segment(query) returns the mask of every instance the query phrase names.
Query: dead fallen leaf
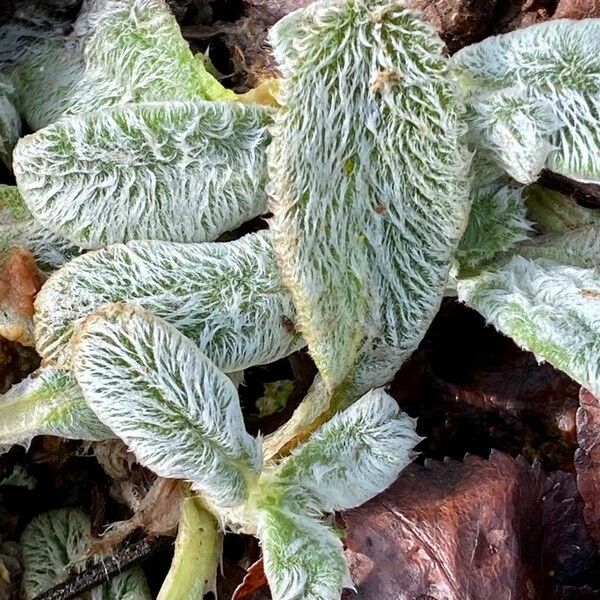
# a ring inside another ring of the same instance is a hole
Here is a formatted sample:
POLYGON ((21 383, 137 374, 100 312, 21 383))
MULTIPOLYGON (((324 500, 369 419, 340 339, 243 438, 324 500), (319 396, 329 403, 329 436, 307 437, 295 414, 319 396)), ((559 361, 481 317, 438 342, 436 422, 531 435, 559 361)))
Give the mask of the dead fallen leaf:
POLYGON ((418 599, 505 600, 546 600, 562 598, 565 587, 583 588, 593 579, 598 563, 592 541, 583 525, 582 502, 577 493, 573 474, 557 473, 547 477, 539 468, 531 469, 523 459, 515 459, 494 451, 488 460, 469 455, 464 461, 426 462, 425 466, 411 465, 389 490, 364 506, 342 514, 347 530, 347 555, 358 594, 348 593, 346 597, 358 600, 412 600, 418 599))
POLYGON ((90 550, 90 554, 109 554, 137 529, 142 529, 145 533, 158 536, 165 535, 174 535, 179 519, 181 501, 183 497, 183 483, 177 480, 158 478, 140 503, 132 518, 127 521, 116 523, 99 539, 93 544, 90 550))
POLYGON ((576 443, 575 417, 578 406, 579 386, 563 373, 546 364, 540 365, 532 354, 522 351, 508 338, 498 333, 475 312, 453 301, 444 303, 419 350, 397 375, 391 387, 391 393, 411 416, 419 418, 417 431, 428 439, 419 447, 427 456, 441 458, 448 455, 459 460, 467 451, 485 456, 491 447, 516 455, 523 454, 529 461, 540 460, 545 468, 571 470, 576 443))
POLYGON ((577 430, 578 448, 575 454, 575 467, 577 474, 577 485, 585 503, 584 517, 590 531, 596 542, 600 545, 600 403, 590 392, 582 388, 580 396, 580 407, 577 412, 577 430))
POLYGON ((262 558, 251 565, 247 570, 242 582, 235 590, 230 600, 251 600, 256 597, 255 593, 263 590, 268 584, 264 571, 262 558))

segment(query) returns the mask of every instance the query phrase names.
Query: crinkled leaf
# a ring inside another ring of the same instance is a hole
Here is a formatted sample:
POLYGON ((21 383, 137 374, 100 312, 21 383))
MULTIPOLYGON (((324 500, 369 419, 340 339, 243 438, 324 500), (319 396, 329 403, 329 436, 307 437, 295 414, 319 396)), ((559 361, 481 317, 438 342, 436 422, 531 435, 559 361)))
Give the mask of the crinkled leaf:
POLYGON ((257 531, 262 547, 265 573, 267 577, 273 600, 339 600, 342 589, 350 584, 350 580, 341 541, 330 529, 316 519, 291 513, 274 507, 264 506, 257 514, 257 531))
POLYGON ((161 587, 157 600, 194 600, 203 598, 205 593, 211 592, 216 593, 216 574, 220 559, 222 540, 218 525, 213 516, 201 506, 198 499, 193 497, 183 499, 181 513, 173 560, 169 571, 161 587))
POLYGON ((545 259, 528 260, 516 255, 507 263, 484 272, 477 276, 457 281, 459 298, 478 311, 499 330, 525 349, 534 353, 538 359, 547 361, 596 394, 600 393, 600 272, 595 269, 587 269, 565 265, 545 259))
POLYGON ((0 446, 8 447, 12 444, 28 445, 32 438, 37 435, 51 435, 65 438, 95 441, 114 437, 111 431, 100 421, 87 405, 80 389, 71 372, 49 367, 42 367, 24 380, 14 386, 5 394, 0 397, 0 446))
POLYGON ((87 77, 98 90, 116 81, 122 90, 123 97, 120 102, 136 102, 177 99, 182 100, 201 99, 214 100, 235 98, 233 92, 224 88, 206 69, 203 62, 195 58, 182 35, 178 24, 164 0, 89 0, 75 24, 76 38, 81 47, 87 77))
POLYGON ((461 109, 450 81, 441 43, 432 27, 404 7, 380 1, 353 0, 333 2, 319 1, 280 20, 271 31, 271 39, 283 76, 269 156, 275 250, 298 312, 300 328, 330 392, 351 375, 359 361, 362 369, 353 379, 362 392, 385 382, 420 341, 439 305, 451 261, 466 224, 469 207, 469 158, 462 141, 461 109))
POLYGON ((521 244, 516 251, 527 259, 544 258, 570 265, 588 268, 600 268, 600 225, 580 228, 563 234, 552 234, 536 238, 525 244, 521 244))
POLYGON ((74 372, 88 403, 94 411, 135 453, 140 462, 163 477, 186 479, 220 506, 234 506, 243 502, 247 493, 247 483, 261 468, 260 445, 246 432, 235 385, 192 342, 163 320, 141 309, 124 305, 111 305, 89 316, 78 335, 75 349, 74 372))
POLYGON ((550 140, 552 135, 558 128, 558 122, 548 104, 527 94, 525 90, 519 88, 487 93, 474 99, 470 103, 467 118, 469 125, 469 139, 481 154, 492 158, 509 175, 517 181, 525 184, 535 181, 544 167, 553 148, 550 140))
POLYGON ((489 182, 481 181, 476 175, 472 193, 473 203, 467 227, 459 246, 457 256, 462 267, 473 268, 494 258, 497 254, 507 251, 519 242, 526 240, 531 229, 531 224, 528 220, 523 195, 523 188, 504 177, 498 177, 489 182))
MULTIPOLYGON (((37 516, 25 528, 21 540, 24 567, 23 582, 24 598, 30 600, 66 579, 72 566, 81 571, 85 563, 73 564, 82 559, 89 549, 91 542, 90 520, 81 510, 70 508, 51 511, 37 516)), ((109 582, 92 590, 89 595, 89 600, 150 600, 151 596, 142 570, 137 567, 118 575, 109 582)))
POLYGON ((337 415, 313 434, 307 442, 297 448, 278 468, 278 479, 299 502, 314 510, 326 512, 349 509, 364 503, 385 489, 394 482, 398 475, 412 460, 414 446, 422 439, 415 433, 415 421, 400 411, 396 402, 382 388, 369 392, 345 411, 337 415))
POLYGON ((60 266, 80 253, 80 249, 64 237, 54 233, 45 228, 35 221, 15 186, 0 185, 0 257, 4 256, 13 248, 23 248, 32 252, 36 261, 42 268, 50 270, 60 266))
POLYGON ((593 225, 600 226, 600 211, 579 206, 574 199, 557 192, 538 185, 531 185, 526 190, 526 202, 528 218, 532 220, 539 231, 547 234, 554 233, 558 234, 565 233, 576 229, 593 225))
POLYGON ((510 173, 525 182, 532 181, 542 167, 581 181, 600 181, 600 19, 554 20, 490 38, 461 50, 452 59, 470 99, 471 120, 475 142, 480 141, 485 149, 494 150, 499 164, 511 166, 510 173), (498 136, 493 130, 499 127, 507 136, 498 136))
POLYGON ((288 355, 305 345, 300 336, 285 325, 295 320, 295 313, 289 295, 281 286, 269 234, 261 231, 233 242, 205 244, 180 244, 164 242, 132 242, 126 245, 117 245, 77 258, 50 277, 38 295, 36 302, 36 328, 37 350, 47 360, 64 365, 70 361, 69 341, 76 326, 93 310, 108 302, 126 302, 140 305, 172 324, 199 346, 219 368, 227 372, 238 371, 253 365, 268 363, 288 355))
POLYGON ((103 0, 98 2, 87 2, 75 25, 75 33, 65 37, 57 26, 48 32, 20 25, 9 25, 0 30, 0 41, 4 49, 0 56, 6 63, 17 89, 20 110, 34 132, 66 115, 79 114, 133 102, 233 98, 234 94, 222 86, 207 71, 202 61, 197 60, 182 37, 178 24, 163 0, 103 0))
POLYGON ((262 213, 266 205, 265 179, 266 171, 265 148, 268 142, 267 128, 271 112, 264 108, 237 103, 197 102, 166 102, 134 105, 64 119, 22 139, 15 148, 14 167, 20 192, 35 218, 50 229, 87 248, 136 239, 153 239, 190 242, 211 241, 223 233, 262 213))
POLYGON ((13 85, 8 78, 4 74, 0 73, 0 159, 10 168, 12 164, 12 151, 18 140, 21 130, 21 123, 20 118, 13 103, 14 91, 13 85))

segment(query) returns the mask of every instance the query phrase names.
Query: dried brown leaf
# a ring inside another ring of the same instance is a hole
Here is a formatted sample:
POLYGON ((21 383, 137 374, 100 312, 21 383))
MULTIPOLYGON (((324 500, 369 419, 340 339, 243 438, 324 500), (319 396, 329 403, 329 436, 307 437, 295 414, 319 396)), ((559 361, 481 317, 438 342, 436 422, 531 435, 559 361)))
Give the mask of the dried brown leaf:
POLYGON ((582 502, 577 493, 573 474, 556 473, 548 477, 539 469, 531 469, 523 459, 515 460, 504 454, 493 452, 488 461, 471 455, 462 462, 448 461, 442 463, 430 461, 423 466, 412 465, 388 491, 365 505, 343 515, 347 528, 347 553, 357 590, 356 600, 399 600, 460 598, 466 600, 544 599, 559 598, 567 586, 583 588, 598 566, 595 551, 582 519, 582 502))

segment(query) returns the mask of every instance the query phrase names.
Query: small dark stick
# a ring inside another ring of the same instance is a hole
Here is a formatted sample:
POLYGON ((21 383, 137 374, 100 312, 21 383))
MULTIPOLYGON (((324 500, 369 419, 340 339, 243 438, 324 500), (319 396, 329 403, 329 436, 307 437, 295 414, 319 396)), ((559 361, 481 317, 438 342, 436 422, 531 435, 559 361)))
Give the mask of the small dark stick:
POLYGON ((136 563, 142 562, 154 554, 172 545, 174 541, 171 537, 161 536, 163 537, 147 537, 137 542, 130 544, 113 554, 102 558, 99 562, 76 574, 59 584, 35 597, 34 600, 71 600, 92 589, 107 582, 114 577, 125 571, 136 563))

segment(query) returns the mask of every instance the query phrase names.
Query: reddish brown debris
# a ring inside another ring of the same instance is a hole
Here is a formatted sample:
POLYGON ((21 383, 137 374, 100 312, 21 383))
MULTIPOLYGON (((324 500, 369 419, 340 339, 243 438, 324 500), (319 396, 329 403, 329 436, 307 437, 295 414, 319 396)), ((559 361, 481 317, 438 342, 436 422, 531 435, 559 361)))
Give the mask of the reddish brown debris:
POLYGON ((596 542, 600 544, 600 403, 590 392, 582 388, 580 398, 580 407, 577 412, 577 431, 578 447, 575 457, 575 467, 577 474, 577 484, 582 497, 585 502, 584 517, 590 531, 596 542))
POLYGON ((567 18, 580 19, 590 17, 600 17, 600 0, 560 0, 557 8, 554 14, 554 18, 567 18))
POLYGON ((532 469, 521 459, 515 460, 504 454, 493 451, 489 461, 473 456, 467 457, 463 463, 452 461, 442 463, 430 461, 423 466, 410 466, 392 488, 369 503, 342 515, 347 527, 347 555, 357 590, 357 595, 348 594, 348 598, 359 600, 400 600, 460 598, 464 600, 546 600, 565 597, 566 587, 583 590, 597 568, 595 548, 583 524, 582 503, 577 493, 573 474, 557 473, 548 477, 539 469, 532 469))
POLYGON ((3 264, 0 271, 0 301, 9 306, 20 316, 29 317, 34 314, 33 302, 37 293, 44 281, 44 276, 39 270, 32 253, 24 249, 15 249, 10 251, 3 264))
POLYGON ((236 588, 230 600, 258 600, 259 596, 256 594, 259 592, 264 591, 268 584, 264 571, 262 558, 251 565, 248 569, 241 584, 236 588))
POLYGON ((497 0, 412 0, 412 6, 423 11, 424 16, 437 28, 452 53, 465 46, 483 39, 492 21, 497 0))

